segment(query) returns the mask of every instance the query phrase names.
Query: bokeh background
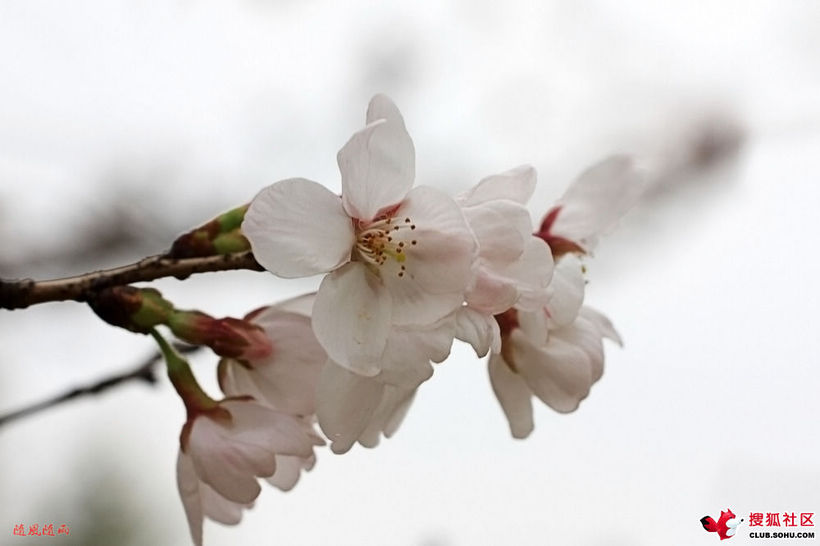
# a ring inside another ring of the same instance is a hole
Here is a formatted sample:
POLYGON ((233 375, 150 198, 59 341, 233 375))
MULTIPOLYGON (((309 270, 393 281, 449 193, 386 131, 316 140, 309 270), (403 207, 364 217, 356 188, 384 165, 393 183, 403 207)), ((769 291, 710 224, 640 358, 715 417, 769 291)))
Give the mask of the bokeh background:
MULTIPOLYGON (((378 91, 392 96, 403 112, 417 148, 417 181, 458 193, 484 176, 527 162, 539 169, 539 186, 530 208, 537 219, 580 170, 611 152, 637 153, 652 170, 652 188, 588 262, 587 303, 609 314, 626 342, 623 349, 608 345, 605 375, 576 413, 560 416, 537 404, 535 433, 524 442, 511 439, 482 363, 461 344, 423 387, 399 434, 372 451, 357 447, 342 457, 321 449, 317 467, 288 495, 268 487, 237 528, 205 523, 206 544, 463 546, 501 544, 618 546, 715 543, 698 520, 728 507, 747 519, 749 512, 820 512, 820 374, 818 221, 820 160, 820 4, 812 1, 656 2, 642 1, 450 1, 402 3, 314 0, 28 1, 0 1, 0 277, 52 278, 122 264, 164 250, 178 233, 250 198, 265 184, 300 175, 340 189, 334 153, 363 122, 367 100, 378 91)), ((187 544, 189 535, 173 477, 178 435, 185 411, 165 379, 155 387, 134 383, 0 427, 0 544, 187 544), (13 537, 18 524, 69 524, 70 537, 13 537)), ((135 365, 154 351, 149 339, 108 327, 77 303, 56 303, 0 314, 0 414, 135 365)), ((315 287, 319 280, 286 281, 261 273, 234 272, 153 283, 178 305, 233 316, 315 287)), ((215 358, 203 353, 193 360, 202 383, 214 389, 215 358)), ((767 543, 749 539, 745 523, 733 543, 767 543)))

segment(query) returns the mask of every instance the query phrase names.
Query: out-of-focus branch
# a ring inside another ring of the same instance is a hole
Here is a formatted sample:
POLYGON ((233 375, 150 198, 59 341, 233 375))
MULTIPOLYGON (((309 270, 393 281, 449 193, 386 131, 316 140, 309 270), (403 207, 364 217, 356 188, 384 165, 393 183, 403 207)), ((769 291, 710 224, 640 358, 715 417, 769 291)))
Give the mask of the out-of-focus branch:
MULTIPOLYGON (((116 386, 133 380, 137 380, 152 385, 158 381, 154 367, 162 358, 161 353, 156 352, 137 366, 129 371, 107 377, 90 385, 74 388, 62 394, 30 405, 15 411, 0 416, 0 427, 14 421, 86 395, 96 395, 116 386)), ((177 351, 184 353, 196 352, 200 347, 187 345, 175 344, 174 346, 177 351)))
POLYGON ((0 309, 19 309, 35 304, 53 301, 86 301, 98 291, 110 287, 155 280, 160 278, 169 277, 184 279, 193 274, 197 273, 233 270, 263 270, 250 251, 213 256, 179 259, 161 255, 149 257, 130 265, 55 280, 35 281, 30 279, 11 281, 0 280, 0 309))

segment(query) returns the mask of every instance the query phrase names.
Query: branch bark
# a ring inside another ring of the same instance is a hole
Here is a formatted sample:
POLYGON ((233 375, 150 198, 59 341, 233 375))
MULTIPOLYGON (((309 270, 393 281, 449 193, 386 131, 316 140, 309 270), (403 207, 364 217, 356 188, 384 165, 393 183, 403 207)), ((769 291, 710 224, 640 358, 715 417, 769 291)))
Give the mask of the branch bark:
MULTIPOLYGON (((150 385, 157 384, 155 365, 162 359, 161 353, 156 352, 132 369, 122 373, 110 376, 89 385, 74 388, 62 394, 30 405, 0 416, 0 427, 14 421, 42 411, 83 396, 99 394, 113 387, 134 380, 138 380, 150 385)), ((175 349, 183 353, 193 353, 202 347, 195 346, 175 344, 175 349)))
POLYGON ((197 273, 233 270, 244 270, 263 271, 251 251, 204 257, 179 259, 161 255, 149 257, 133 264, 55 280, 37 281, 30 279, 10 281, 0 280, 0 309, 18 309, 41 303, 55 301, 72 301, 85 302, 97 291, 111 287, 155 280, 166 277, 174 277, 181 280, 197 273))

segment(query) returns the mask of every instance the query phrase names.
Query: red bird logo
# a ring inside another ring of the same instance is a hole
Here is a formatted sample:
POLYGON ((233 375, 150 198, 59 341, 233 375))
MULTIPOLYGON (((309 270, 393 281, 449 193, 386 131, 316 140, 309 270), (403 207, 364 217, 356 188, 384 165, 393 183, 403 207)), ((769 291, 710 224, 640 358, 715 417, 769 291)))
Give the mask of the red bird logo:
POLYGON ((743 519, 737 519, 734 513, 729 508, 725 511, 721 511, 720 519, 716 522, 712 517, 708 516, 703 517, 700 521, 706 531, 711 532, 716 532, 721 540, 728 539, 735 535, 737 526, 742 523, 743 519))

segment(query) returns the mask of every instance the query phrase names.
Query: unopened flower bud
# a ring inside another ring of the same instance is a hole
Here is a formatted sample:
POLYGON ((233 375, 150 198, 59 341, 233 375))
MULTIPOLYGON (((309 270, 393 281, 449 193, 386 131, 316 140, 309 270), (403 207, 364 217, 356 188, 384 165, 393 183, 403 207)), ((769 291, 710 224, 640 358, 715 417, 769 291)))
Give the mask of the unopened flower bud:
POLYGON ((173 306, 169 301, 165 300, 157 290, 149 288, 140 289, 130 286, 115 286, 99 292, 88 302, 98 316, 110 324, 124 328, 134 332, 147 333, 153 327, 166 322, 173 311, 173 306))
POLYGON ((224 213, 203 225, 178 237, 174 242, 168 256, 174 258, 187 258, 220 255, 250 250, 250 246, 240 229, 241 224, 249 205, 244 205, 224 213))
POLYGON ((195 311, 180 311, 172 314, 169 318, 167 324, 176 336, 189 343, 209 346, 217 355, 244 360, 263 358, 271 354, 273 346, 262 328, 240 319, 230 318, 215 319, 203 313, 195 311))

